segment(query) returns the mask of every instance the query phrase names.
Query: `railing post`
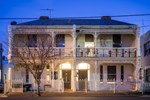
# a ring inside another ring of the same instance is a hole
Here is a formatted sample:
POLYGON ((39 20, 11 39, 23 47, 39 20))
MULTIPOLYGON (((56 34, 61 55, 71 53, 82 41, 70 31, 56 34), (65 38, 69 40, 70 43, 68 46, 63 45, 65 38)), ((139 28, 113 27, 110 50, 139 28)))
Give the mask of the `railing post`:
POLYGON ((116 92, 116 82, 114 78, 114 90, 113 91, 115 95, 116 92))
POLYGON ((116 51, 116 56, 117 58, 118 49, 117 51, 117 47, 115 51, 116 51))
POLYGON ((129 59, 130 57, 130 51, 131 49, 129 47, 129 53, 128 51, 129 55, 129 59))
POLYGON ((86 77, 85 82, 85 91, 87 94, 88 86, 88 81, 86 77))
POLYGON ((122 57, 124 57, 124 49, 122 49, 122 57))

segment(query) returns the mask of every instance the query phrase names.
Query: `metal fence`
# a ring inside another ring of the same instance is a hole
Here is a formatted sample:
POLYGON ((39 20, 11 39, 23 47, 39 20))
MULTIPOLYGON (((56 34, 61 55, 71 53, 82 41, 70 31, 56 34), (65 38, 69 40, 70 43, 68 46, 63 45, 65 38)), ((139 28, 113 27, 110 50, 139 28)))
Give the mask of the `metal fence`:
POLYGON ((133 82, 125 81, 121 81, 117 82, 116 80, 102 80, 104 81, 100 80, 93 80, 89 81, 85 80, 78 80, 77 82, 77 86, 76 86, 78 91, 87 91, 85 92, 90 91, 113 91, 115 94, 118 89, 118 91, 122 90, 126 90, 131 91, 135 85, 137 83, 133 82))
POLYGON ((42 91, 43 90, 44 91, 53 92, 57 91, 60 92, 64 92, 64 81, 62 80, 51 80, 41 79, 41 87, 43 87, 42 91))

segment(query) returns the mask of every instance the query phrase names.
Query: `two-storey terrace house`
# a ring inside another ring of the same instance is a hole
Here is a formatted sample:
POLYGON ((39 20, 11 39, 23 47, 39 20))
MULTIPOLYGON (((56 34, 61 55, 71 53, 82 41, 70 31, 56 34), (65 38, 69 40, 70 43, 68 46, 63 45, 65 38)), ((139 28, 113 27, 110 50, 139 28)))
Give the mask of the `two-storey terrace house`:
MULTIPOLYGON (((58 19, 45 17, 41 17, 37 20, 16 24, 14 24, 9 27, 9 52, 8 57, 9 61, 13 61, 14 55, 13 57, 11 46, 12 40, 16 38, 10 38, 12 36, 14 37, 18 35, 21 38, 25 36, 32 37, 35 41, 39 37, 44 35, 52 37, 52 45, 54 49, 54 52, 60 55, 50 63, 50 67, 45 68, 41 79, 49 81, 49 83, 42 83, 41 87, 44 91, 45 84, 50 84, 54 81, 63 79, 64 83, 63 87, 65 91, 66 90, 79 91, 85 90, 94 91, 109 91, 114 90, 114 83, 115 85, 115 90, 120 91, 126 91, 137 90, 138 73, 139 65, 139 60, 138 56, 140 55, 139 49, 139 30, 137 25, 132 24, 111 19, 111 16, 103 16, 102 18, 96 19, 58 19)), ((24 84, 29 83, 33 85, 33 80, 32 75, 24 70, 19 70, 19 72, 13 74, 21 74, 14 77, 17 78, 24 78, 24 84)), ((53 82, 52 87, 56 84, 57 83, 53 82)), ((54 87, 51 91, 55 91, 54 87)))
POLYGON ((142 66, 141 67, 143 71, 143 78, 142 76, 143 80, 143 92, 150 92, 150 31, 147 32, 141 36, 141 45, 142 59, 142 66))

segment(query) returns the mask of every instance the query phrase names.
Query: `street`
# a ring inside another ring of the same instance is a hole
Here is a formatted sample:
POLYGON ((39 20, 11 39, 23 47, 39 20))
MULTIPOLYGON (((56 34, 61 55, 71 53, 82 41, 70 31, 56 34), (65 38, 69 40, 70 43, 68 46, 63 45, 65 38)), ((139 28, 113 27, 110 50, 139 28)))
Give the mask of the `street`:
POLYGON ((136 96, 125 96, 127 97, 123 96, 107 96, 103 97, 102 96, 98 97, 10 97, 4 98, 6 97, 0 97, 0 100, 134 100, 132 99, 137 100, 150 100, 150 96, 148 97, 144 96, 140 97, 136 96))

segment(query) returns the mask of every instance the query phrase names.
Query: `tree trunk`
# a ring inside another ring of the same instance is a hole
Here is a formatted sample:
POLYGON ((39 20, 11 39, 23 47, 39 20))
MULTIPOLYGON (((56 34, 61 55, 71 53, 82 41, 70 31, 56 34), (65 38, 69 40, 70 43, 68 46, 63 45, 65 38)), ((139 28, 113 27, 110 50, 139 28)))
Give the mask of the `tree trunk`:
POLYGON ((38 92, 38 96, 41 96, 40 89, 40 82, 37 83, 38 87, 37 92, 38 92))

